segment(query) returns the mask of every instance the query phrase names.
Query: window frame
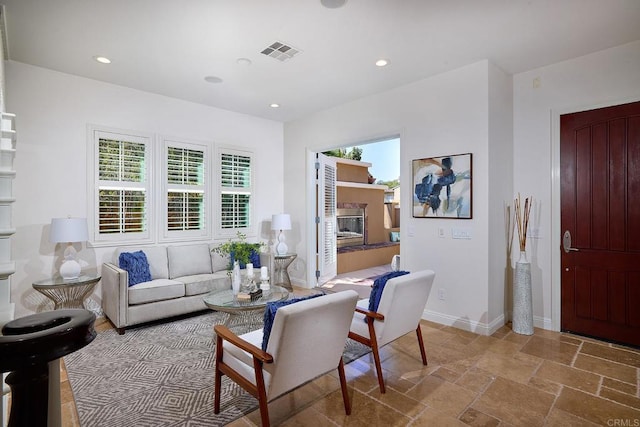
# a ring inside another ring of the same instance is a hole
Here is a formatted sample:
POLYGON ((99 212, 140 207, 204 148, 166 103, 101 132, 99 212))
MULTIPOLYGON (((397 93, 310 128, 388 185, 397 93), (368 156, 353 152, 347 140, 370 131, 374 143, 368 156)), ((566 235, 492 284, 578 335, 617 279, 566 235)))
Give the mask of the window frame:
POLYGON ((244 147, 224 146, 216 146, 215 167, 216 209, 214 215, 214 237, 218 239, 231 238, 236 237, 238 231, 249 237, 256 237, 255 206, 255 177, 256 169, 254 152, 244 147), (249 227, 244 227, 222 228, 222 197, 223 193, 230 194, 249 194, 249 213, 248 217, 249 227), (250 173, 249 186, 240 190, 236 187, 226 187, 222 185, 222 155, 231 155, 248 157, 250 164, 249 169, 250 173))
POLYGON ((93 246, 112 246, 122 244, 147 244, 153 242, 155 233, 154 205, 153 153, 154 138, 152 134, 136 131, 125 130, 93 125, 88 125, 88 146, 87 154, 88 158, 87 162, 90 179, 88 203, 89 207, 88 224, 90 231, 90 241, 93 246), (99 190, 104 187, 127 188, 142 188, 145 193, 145 230, 141 232, 123 233, 99 233, 99 217, 100 213, 99 206, 99 190), (99 144, 100 139, 118 140, 144 144, 145 149, 144 153, 144 182, 132 184, 112 181, 101 180, 99 176, 100 169, 99 164, 100 151, 99 144))
POLYGON ((158 205, 156 210, 158 218, 160 218, 161 227, 159 234, 161 242, 204 240, 209 240, 211 237, 211 221, 213 208, 211 202, 210 192, 211 187, 210 183, 212 178, 211 170, 210 151, 210 143, 187 140, 183 138, 176 138, 161 136, 159 140, 161 148, 159 157, 160 182, 159 187, 161 192, 158 205), (203 205, 204 209, 203 228, 195 230, 168 230, 168 193, 171 188, 178 190, 187 188, 187 185, 173 184, 168 184, 168 151, 170 147, 199 151, 203 151, 203 186, 196 186, 203 191, 203 205))

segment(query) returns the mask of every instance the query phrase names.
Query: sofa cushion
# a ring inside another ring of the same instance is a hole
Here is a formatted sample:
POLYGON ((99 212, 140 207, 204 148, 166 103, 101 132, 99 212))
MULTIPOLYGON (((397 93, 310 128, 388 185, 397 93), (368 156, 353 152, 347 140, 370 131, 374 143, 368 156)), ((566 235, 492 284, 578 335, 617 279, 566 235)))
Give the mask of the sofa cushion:
POLYGON ((148 303, 163 300, 171 299, 185 296, 185 286, 182 282, 166 279, 158 279, 150 281, 144 282, 129 287, 128 291, 128 296, 129 304, 132 305, 148 303))
POLYGON ((213 244, 209 247, 211 258, 212 270, 214 273, 216 272, 230 269, 230 258, 226 255, 222 255, 218 253, 213 251, 217 246, 213 244))
POLYGON ((141 250, 145 253, 149 266, 152 279, 169 279, 167 252, 166 246, 150 246, 148 247, 121 247, 116 249, 115 254, 114 264, 118 265, 120 252, 132 252, 141 250))
POLYGON ((178 279, 176 279, 185 284, 185 295, 187 296, 198 295, 207 293, 218 290, 226 289, 230 287, 230 280, 226 271, 210 274, 201 274, 197 275, 183 276, 178 279))
POLYGON ((143 251, 137 251, 135 252, 122 252, 119 256, 119 267, 122 269, 127 271, 128 283, 128 287, 142 282, 151 281, 151 276, 149 266, 146 256, 143 251))
POLYGON ((212 262, 208 244, 195 244, 197 245, 175 246, 170 246, 167 248, 169 264, 169 278, 172 279, 179 277, 200 274, 212 273, 212 262))

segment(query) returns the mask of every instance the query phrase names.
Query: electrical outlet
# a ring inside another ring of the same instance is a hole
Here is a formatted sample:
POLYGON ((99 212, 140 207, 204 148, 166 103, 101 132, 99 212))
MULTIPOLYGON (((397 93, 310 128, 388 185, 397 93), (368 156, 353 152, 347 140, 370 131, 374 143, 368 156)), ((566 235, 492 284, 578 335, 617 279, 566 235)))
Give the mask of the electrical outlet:
POLYGON ((445 290, 442 288, 441 287, 438 291, 438 296, 439 300, 444 301, 445 299, 445 290))

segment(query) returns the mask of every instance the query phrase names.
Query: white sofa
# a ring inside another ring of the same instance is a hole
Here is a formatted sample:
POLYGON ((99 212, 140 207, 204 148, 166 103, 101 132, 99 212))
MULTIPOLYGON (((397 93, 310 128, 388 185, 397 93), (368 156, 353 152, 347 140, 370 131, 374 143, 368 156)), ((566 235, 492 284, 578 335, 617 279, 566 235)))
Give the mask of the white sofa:
MULTIPOLYGON (((105 314, 115 326, 119 334, 124 334, 125 328, 133 325, 206 309, 203 299, 204 295, 212 291, 230 287, 230 280, 227 274, 228 258, 212 252, 214 245, 198 244, 175 246, 124 247, 115 249, 113 263, 104 263, 102 270, 102 307, 105 314), (141 249, 146 255, 149 265, 152 280, 128 287, 128 272, 118 267, 120 252, 135 252, 141 249)), ((268 256, 261 255, 261 261, 268 262, 268 256)))

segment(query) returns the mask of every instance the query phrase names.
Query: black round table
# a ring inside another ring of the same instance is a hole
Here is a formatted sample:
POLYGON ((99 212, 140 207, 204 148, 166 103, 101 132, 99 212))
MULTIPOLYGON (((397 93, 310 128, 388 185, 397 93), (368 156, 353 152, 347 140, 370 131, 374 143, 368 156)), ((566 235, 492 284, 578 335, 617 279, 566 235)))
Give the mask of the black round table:
POLYGON ((0 372, 10 372, 5 381, 11 388, 11 408, 8 427, 21 426, 47 427, 49 394, 49 363, 88 345, 97 336, 94 328, 95 314, 85 309, 68 309, 39 313, 14 320, 4 325, 0 339, 0 372))

